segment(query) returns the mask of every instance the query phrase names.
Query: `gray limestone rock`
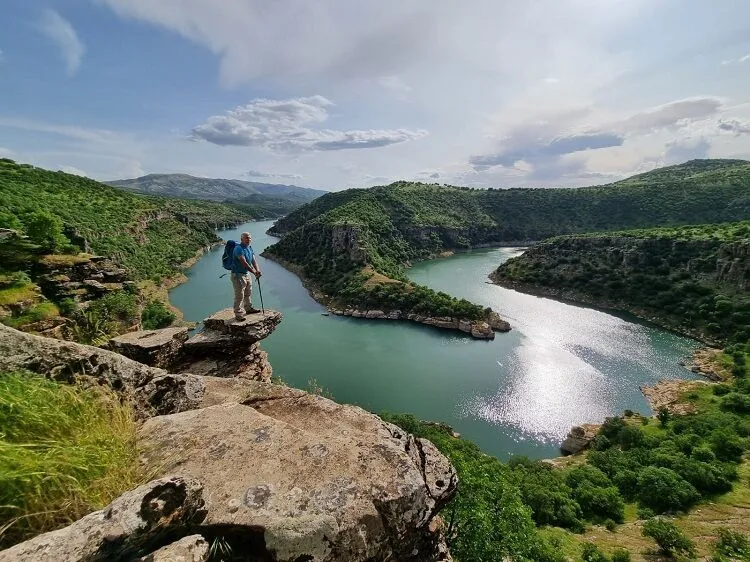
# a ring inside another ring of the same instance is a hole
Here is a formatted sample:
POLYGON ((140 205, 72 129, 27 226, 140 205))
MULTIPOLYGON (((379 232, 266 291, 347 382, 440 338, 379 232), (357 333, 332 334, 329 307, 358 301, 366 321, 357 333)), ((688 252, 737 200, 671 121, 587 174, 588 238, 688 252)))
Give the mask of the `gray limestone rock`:
POLYGON ((83 562, 131 560, 135 556, 140 556, 153 550, 154 543, 165 533, 201 523, 207 512, 201 484, 194 479, 172 476, 150 482, 124 494, 102 510, 91 513, 67 527, 41 535, 0 552, 0 562, 83 562))
POLYGON ((167 369, 175 360, 183 343, 188 339, 188 327, 171 327, 163 329, 131 332, 115 337, 109 341, 109 348, 129 358, 148 365, 167 369))
POLYGON ((91 346, 32 335, 0 325, 0 371, 26 370, 53 379, 68 382, 83 381, 107 386, 126 400, 131 401, 140 417, 147 417, 156 413, 171 413, 196 407, 202 398, 203 386, 202 380, 188 375, 168 375, 166 371, 144 365, 111 351, 91 346), (167 398, 162 404, 162 397, 167 398))
POLYGON ((205 538, 197 534, 184 537, 182 539, 163 547, 152 553, 139 559, 138 562, 206 562, 209 557, 209 545, 205 538))
POLYGON ((437 510, 454 495, 458 481, 454 468, 429 442, 417 439, 358 407, 340 405, 327 399, 282 386, 251 381, 207 378, 203 409, 149 419, 140 431, 147 464, 168 472, 186 473, 204 483, 207 497, 215 498, 202 526, 251 529, 263 534, 257 556, 271 556, 278 561, 308 560, 312 561, 435 560, 441 538, 429 529, 437 510))

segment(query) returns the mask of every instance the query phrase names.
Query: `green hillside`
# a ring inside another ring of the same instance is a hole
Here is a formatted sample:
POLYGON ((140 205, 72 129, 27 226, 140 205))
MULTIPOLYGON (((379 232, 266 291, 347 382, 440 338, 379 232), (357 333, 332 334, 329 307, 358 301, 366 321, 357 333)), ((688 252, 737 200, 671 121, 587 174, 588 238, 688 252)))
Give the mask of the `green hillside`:
MULTIPOLYGON (((215 228, 238 223, 249 218, 248 212, 221 203, 140 196, 79 176, 46 170, 0 158, 0 228, 11 228, 27 233, 40 213, 47 213, 59 218, 64 236, 81 250, 89 250, 112 258, 128 269, 135 278, 170 275, 177 271, 180 264, 193 256, 198 249, 219 239, 215 232, 215 228)), ((62 245, 70 244, 63 240, 62 245)))
MULTIPOLYGON (((671 225, 738 221, 750 218, 750 163, 738 160, 696 160, 681 165, 657 170, 608 185, 588 188, 480 190, 428 184, 400 182, 382 187, 327 194, 279 220, 269 233, 284 237, 266 252, 301 268, 304 274, 324 291, 345 304, 364 298, 361 279, 352 279, 353 275, 368 266, 389 277, 403 280, 403 266, 412 260, 427 258, 445 251, 488 245, 520 245, 562 234, 671 225)), ((383 294, 369 302, 379 302, 383 308, 397 308, 400 304, 396 296, 383 294)), ((397 284, 381 288, 381 293, 402 293, 397 284)))
POLYGON ((697 336, 705 340, 736 341, 744 342, 750 339, 750 294, 747 289, 750 278, 750 220, 737 223, 646 229, 600 234, 573 235, 553 238, 536 245, 520 256, 502 264, 492 276, 494 282, 528 291, 558 296, 585 303, 628 311, 657 320, 668 326, 697 336))

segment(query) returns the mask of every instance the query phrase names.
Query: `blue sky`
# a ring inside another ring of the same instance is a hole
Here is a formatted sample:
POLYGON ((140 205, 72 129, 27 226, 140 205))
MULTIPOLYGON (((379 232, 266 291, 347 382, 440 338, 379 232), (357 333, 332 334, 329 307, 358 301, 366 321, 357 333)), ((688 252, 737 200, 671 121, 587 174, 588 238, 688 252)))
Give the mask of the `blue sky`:
POLYGON ((107 180, 163 172, 289 183, 334 190, 408 179, 477 186, 558 186, 596 184, 696 157, 750 158, 750 3, 742 0, 540 0, 525 2, 490 0, 403 0, 386 4, 351 0, 63 0, 38 1, 9 0, 0 19, 0 156, 107 180))

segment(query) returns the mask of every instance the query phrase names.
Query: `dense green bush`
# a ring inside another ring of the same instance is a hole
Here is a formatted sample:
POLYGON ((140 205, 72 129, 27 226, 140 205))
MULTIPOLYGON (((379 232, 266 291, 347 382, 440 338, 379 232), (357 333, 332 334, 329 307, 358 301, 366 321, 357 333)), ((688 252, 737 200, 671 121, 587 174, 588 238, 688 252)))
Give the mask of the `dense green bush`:
POLYGON ((613 553, 611 557, 612 562, 631 562, 631 557, 629 551, 622 549, 616 549, 613 553))
POLYGON ((745 561, 750 560, 750 539, 743 533, 720 527, 717 531, 717 541, 714 547, 715 553, 719 556, 745 561))
POLYGON ((639 472, 638 483, 638 499, 639 503, 660 513, 683 511, 692 506, 700 497, 695 487, 685 480, 672 470, 662 467, 648 467, 639 472))
POLYGON ((172 324, 175 320, 176 316, 169 307, 160 301, 150 301, 144 308, 141 315, 141 320, 143 329, 148 330, 165 328, 172 324))
POLYGON ((532 509, 523 502, 519 481, 529 475, 554 474, 543 470, 537 462, 516 463, 513 468, 498 460, 485 454, 473 443, 452 437, 450 432, 438 426, 421 422, 410 414, 396 415, 382 413, 382 418, 419 437, 430 439, 451 461, 458 473, 460 483, 456 498, 441 511, 447 526, 447 538, 452 554, 459 560, 468 560, 480 562, 495 562, 507 556, 518 562, 563 562, 564 556, 551 543, 539 534, 534 523, 532 509))
POLYGON ((660 552, 668 556, 675 554, 683 554, 691 556, 695 553, 695 545, 674 523, 660 517, 655 517, 645 522, 642 531, 643 535, 653 539, 658 545, 660 552))
POLYGON ((581 558, 582 562, 610 562, 610 560, 597 546, 592 543, 586 543, 583 544, 582 554, 581 558))

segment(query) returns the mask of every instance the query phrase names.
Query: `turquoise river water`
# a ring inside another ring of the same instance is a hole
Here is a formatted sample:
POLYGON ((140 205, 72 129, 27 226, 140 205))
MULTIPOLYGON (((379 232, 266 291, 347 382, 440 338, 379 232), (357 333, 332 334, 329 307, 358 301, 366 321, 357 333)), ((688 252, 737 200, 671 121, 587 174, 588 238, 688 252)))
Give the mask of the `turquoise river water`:
MULTIPOLYGON (((519 293, 487 283, 487 275, 503 261, 520 253, 518 249, 503 248, 466 252, 448 258, 415 264, 407 273, 412 280, 495 309, 512 324, 512 332, 497 335, 494 341, 476 341, 464 335, 406 322, 356 319, 322 315, 327 311, 310 297, 298 278, 272 261, 259 258, 264 275, 261 279, 265 307, 281 311, 285 317, 273 335, 263 342, 275 374, 292 386, 306 389, 313 379, 339 402, 356 404, 370 411, 410 412, 423 419, 446 422, 489 453, 505 459, 516 453, 538 458, 558 456, 558 448, 571 426, 586 422, 598 422, 625 409, 648 413, 650 408, 638 388, 664 378, 696 378, 677 364, 698 346, 696 342, 638 322, 591 309, 519 293)), ((197 321, 232 303, 232 288, 227 276, 221 280, 220 247, 206 254, 186 272, 190 280, 170 291, 170 301, 184 312, 186 320, 197 321)), ((249 223, 222 233, 223 238, 239 239, 239 233, 246 229, 253 234, 253 247, 258 253, 276 240, 265 233, 273 221, 249 223)), ((254 305, 261 305, 256 286, 253 293, 254 305)))

